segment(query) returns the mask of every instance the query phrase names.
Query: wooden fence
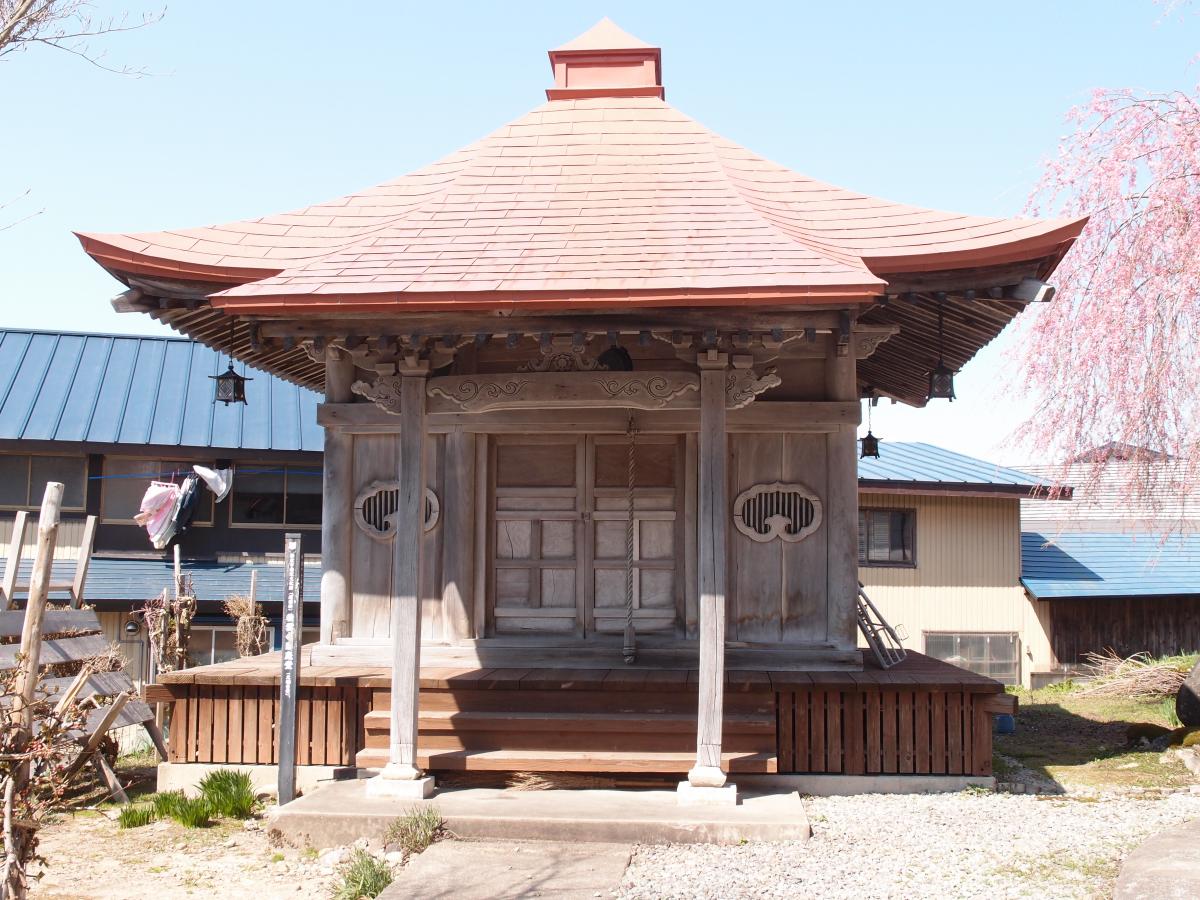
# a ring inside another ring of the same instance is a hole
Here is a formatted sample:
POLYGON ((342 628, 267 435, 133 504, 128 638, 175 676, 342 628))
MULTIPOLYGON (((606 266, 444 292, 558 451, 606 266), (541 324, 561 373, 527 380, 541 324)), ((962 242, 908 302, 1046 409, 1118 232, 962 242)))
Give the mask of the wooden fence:
POLYGON ((931 689, 925 686, 900 690, 825 689, 777 692, 777 726, 778 768, 781 773, 960 775, 983 776, 992 774, 992 715, 1014 709, 1013 699, 1003 694, 931 689))
MULTIPOLYGON (((175 685, 170 733, 169 751, 171 763, 189 762, 274 765, 278 762, 279 687, 275 685, 190 685, 175 685)), ((353 686, 300 686, 297 708, 297 765, 353 766, 356 750, 365 745, 364 720, 371 707, 371 689, 353 686)))

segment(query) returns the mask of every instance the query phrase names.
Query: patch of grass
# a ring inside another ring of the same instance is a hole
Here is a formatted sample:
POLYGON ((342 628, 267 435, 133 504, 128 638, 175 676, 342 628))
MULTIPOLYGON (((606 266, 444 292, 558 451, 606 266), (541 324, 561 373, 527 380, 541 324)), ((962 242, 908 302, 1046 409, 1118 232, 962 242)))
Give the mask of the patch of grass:
POLYGON ((1164 719, 1168 727, 1173 728, 1179 728, 1182 724, 1178 716, 1174 697, 1166 697, 1161 700, 1159 704, 1159 716, 1164 719))
POLYGON ((396 819, 389 825, 384 837, 385 845, 394 844, 406 854, 420 853, 441 836, 444 830, 444 821, 436 807, 430 806, 414 807, 404 815, 396 819))
POLYGON ((172 817, 177 822, 187 828, 202 828, 211 824, 211 810, 206 800, 201 798, 186 798, 178 804, 172 817))
POLYGON ((318 849, 314 847, 305 847, 301 854, 302 858, 307 861, 315 860, 319 855, 318 849))
POLYGON ((342 873, 340 883, 336 885, 333 894, 334 900, 359 900, 363 897, 375 898, 392 883, 393 877, 390 867, 383 861, 372 856, 364 850, 358 849, 353 854, 342 873))
POLYGON ((285 855, 281 852, 277 852, 279 851, 273 853, 270 859, 270 863, 276 863, 281 862, 285 859, 285 855))
POLYGON ((198 828, 205 827, 211 823, 211 808, 204 798, 189 798, 180 790, 154 794, 150 804, 156 818, 165 819, 169 818, 188 828, 198 828))
POLYGON ((252 817, 258 808, 259 802, 250 777, 247 773, 231 769, 219 769, 206 775, 199 783, 199 791, 214 816, 242 820, 252 817))
POLYGON ((118 816, 118 824, 121 829, 128 829, 141 827, 151 824, 156 818, 153 807, 149 805, 130 805, 122 806, 118 816))
POLYGON ((187 800, 183 790, 176 790, 154 794, 151 799, 152 807, 157 818, 174 818, 181 804, 187 800))
POLYGON ((1022 692, 1015 734, 994 736, 997 761, 1004 757, 1003 768, 1005 776, 1015 775, 1020 769, 1031 770, 1034 775, 1068 787, 1120 788, 1125 787, 1175 787, 1189 783, 1189 775, 1178 762, 1159 763, 1160 754, 1128 747, 1129 726, 1148 722, 1170 728, 1165 707, 1158 699, 1144 700, 1113 696, 1093 696, 1054 687, 1022 692))

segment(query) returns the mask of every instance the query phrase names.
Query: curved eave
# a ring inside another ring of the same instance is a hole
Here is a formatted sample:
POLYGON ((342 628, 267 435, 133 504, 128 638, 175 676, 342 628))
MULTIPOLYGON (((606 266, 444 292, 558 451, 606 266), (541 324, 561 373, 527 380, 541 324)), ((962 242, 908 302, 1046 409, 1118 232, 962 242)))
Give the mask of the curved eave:
POLYGON ((1027 223, 1023 229, 1026 236, 1017 239, 980 241, 976 245, 960 249, 925 252, 917 250, 886 254, 863 254, 862 261, 873 272, 885 275, 908 274, 998 265, 1050 257, 1060 258, 1080 234, 1089 219, 1085 216, 1074 219, 1027 223))
POLYGON ((131 235, 74 232, 86 253, 101 266, 110 271, 149 276, 167 277, 191 281, 215 282, 235 286, 275 276, 282 271, 279 267, 259 267, 237 266, 219 262, 209 263, 197 259, 198 254, 189 254, 181 250, 177 256, 144 253, 151 245, 131 235))

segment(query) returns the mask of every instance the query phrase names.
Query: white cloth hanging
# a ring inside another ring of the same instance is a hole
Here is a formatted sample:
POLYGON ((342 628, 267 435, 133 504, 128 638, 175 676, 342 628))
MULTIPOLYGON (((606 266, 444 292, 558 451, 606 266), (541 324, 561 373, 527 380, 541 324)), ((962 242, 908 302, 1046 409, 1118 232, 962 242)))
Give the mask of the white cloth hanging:
POLYGON ((233 470, 228 468, 215 470, 201 465, 194 465, 193 470, 205 483, 215 496, 215 502, 221 502, 231 490, 233 478, 233 470))

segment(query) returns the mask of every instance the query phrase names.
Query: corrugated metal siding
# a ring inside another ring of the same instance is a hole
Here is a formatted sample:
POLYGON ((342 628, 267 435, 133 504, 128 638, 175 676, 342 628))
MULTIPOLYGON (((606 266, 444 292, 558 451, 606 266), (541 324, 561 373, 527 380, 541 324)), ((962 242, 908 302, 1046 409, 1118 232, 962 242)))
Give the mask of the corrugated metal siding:
MULTIPOLYGON (((131 558, 95 557, 91 560, 84 591, 86 602, 121 602, 140 603, 155 596, 173 584, 173 564, 167 560, 131 558)), ((283 564, 265 563, 223 563, 185 560, 181 570, 192 577, 198 601, 221 601, 232 595, 249 593, 251 570, 259 571, 257 597, 262 602, 279 602, 283 600, 284 574, 283 564)), ((304 594, 306 603, 320 602, 320 563, 306 560, 304 567, 304 594)), ((55 561, 52 570, 52 581, 68 582, 74 574, 74 560, 55 561)), ((20 583, 28 583, 33 560, 27 558, 22 561, 19 578, 20 583)), ((64 594, 51 594, 51 600, 65 601, 69 598, 64 594)), ((5 570, 6 560, 0 557, 0 574, 5 570)))
POLYGON ((1019 581, 1021 570, 1019 500, 1014 497, 982 497, 870 494, 861 496, 860 509, 911 509, 916 511, 915 567, 860 567, 859 575, 868 595, 892 625, 903 625, 909 634, 905 646, 924 652, 923 632, 1016 632, 1021 636, 1023 670, 1049 668, 1049 645, 1034 603, 1029 600, 1019 581))
POLYGON ((1029 474, 920 442, 897 442, 881 441, 879 459, 865 458, 858 461, 858 477, 863 480, 956 485, 1002 485, 1035 487, 1043 482, 1029 474))
POLYGON ((1200 593, 1200 535, 1173 536, 1166 539, 1154 534, 1083 533, 1065 532, 1055 535, 1027 532, 1022 535, 1023 573, 1022 581, 1031 594, 1039 598, 1074 597, 1177 596, 1200 593))
POLYGON ((227 358, 202 345, 185 339, 112 335, 0 330, 0 439, 8 439, 241 449, 320 451, 323 446, 323 431, 316 423, 317 394, 238 363, 238 370, 252 379, 247 385, 248 406, 214 404, 212 376, 226 369, 227 358))

